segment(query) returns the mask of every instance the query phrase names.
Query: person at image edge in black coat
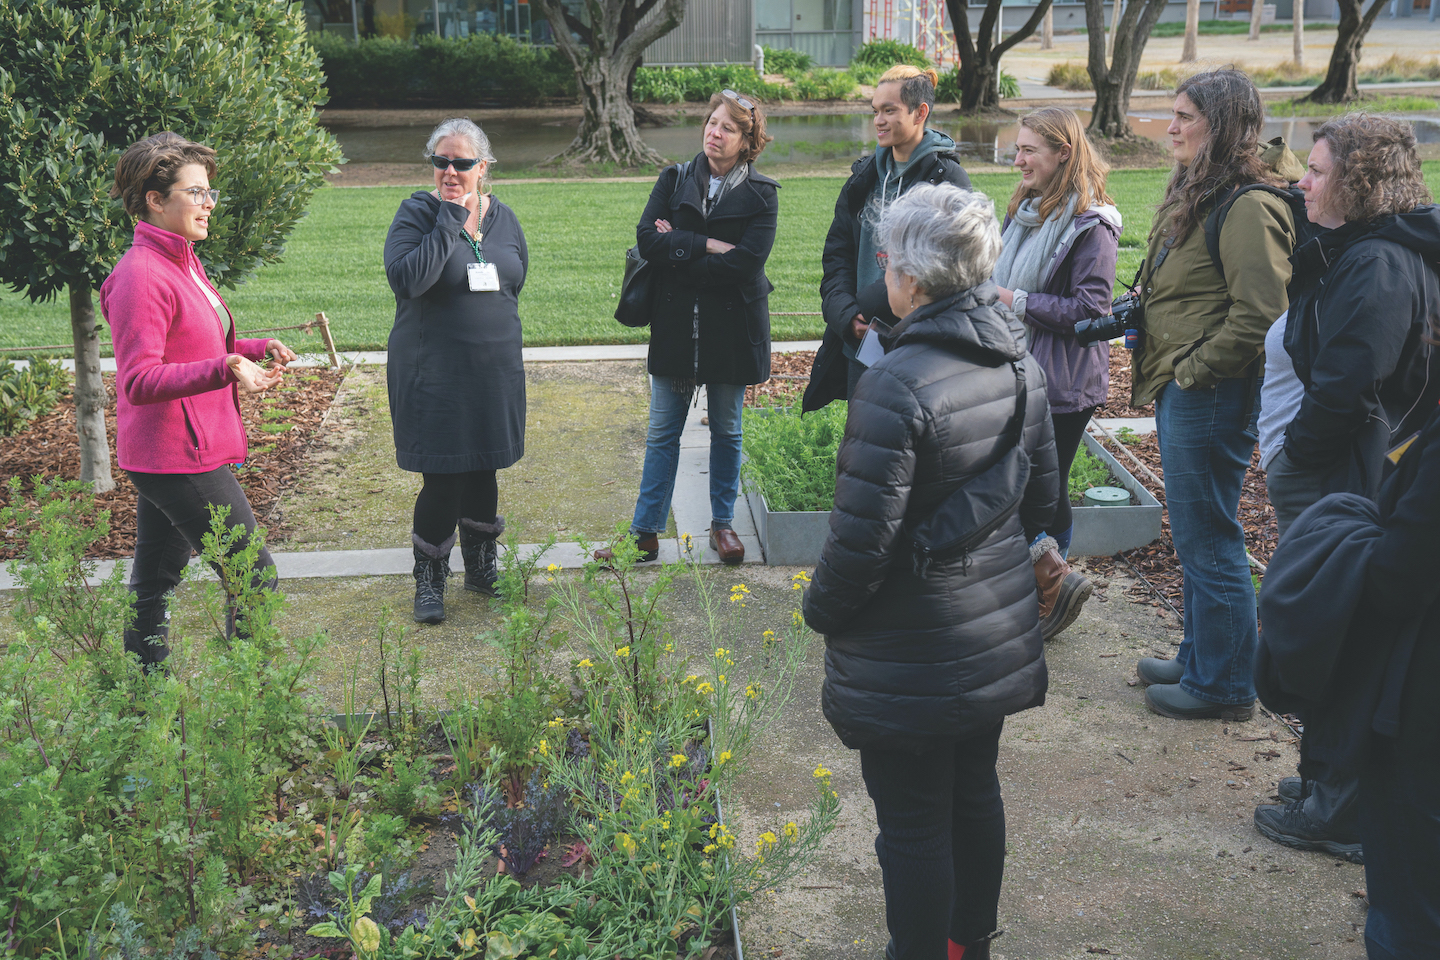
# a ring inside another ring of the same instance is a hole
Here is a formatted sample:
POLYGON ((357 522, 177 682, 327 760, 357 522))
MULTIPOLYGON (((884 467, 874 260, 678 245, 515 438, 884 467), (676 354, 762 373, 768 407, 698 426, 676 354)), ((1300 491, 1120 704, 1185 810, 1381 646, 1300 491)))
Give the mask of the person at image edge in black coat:
POLYGON ((946 956, 985 960, 995 931, 1005 850, 1004 812, 995 766, 1003 717, 1043 703, 1047 684, 1030 541, 1053 520, 1059 486, 1044 372, 1023 347, 1024 331, 989 279, 1001 245, 991 200, 946 184, 917 186, 887 208, 878 225, 889 261, 885 276, 894 313, 904 314, 889 339, 888 352, 858 380, 837 458, 837 481, 829 534, 804 605, 805 622, 826 640, 822 711, 847 747, 860 750, 863 779, 876 807, 888 926, 893 939, 886 955, 900 960, 933 960, 946 956), (1017 391, 1016 362, 1025 375, 1026 407, 1021 441, 1032 465, 1019 509, 968 555, 934 560, 922 573, 914 563, 906 526, 926 518, 964 481, 1009 449, 1017 391))
POLYGON ((945 134, 925 127, 935 100, 936 71, 901 64, 882 74, 872 99, 877 142, 875 153, 856 162, 837 199, 834 217, 823 247, 822 310, 826 326, 822 345, 816 355, 801 407, 808 412, 849 396, 864 367, 853 356, 873 317, 892 325, 896 318, 889 308, 883 274, 875 262, 874 226, 866 209, 879 211, 916 185, 946 183, 968 190, 972 185, 955 152, 955 142, 945 134))
POLYGON ((505 528, 498 511, 497 470, 511 466, 524 455, 526 397, 518 298, 528 273, 528 249, 515 213, 488 192, 486 175, 493 160, 488 139, 476 124, 463 118, 443 121, 431 134, 424 153, 435 168, 436 190, 417 192, 402 202, 386 238, 384 260, 387 278, 396 297, 396 319, 388 341, 387 379, 397 462, 401 469, 424 474, 424 484, 415 502, 412 537, 415 585, 414 620, 436 624, 444 620, 444 590, 458 523, 466 589, 493 596, 498 578, 496 540, 505 528))

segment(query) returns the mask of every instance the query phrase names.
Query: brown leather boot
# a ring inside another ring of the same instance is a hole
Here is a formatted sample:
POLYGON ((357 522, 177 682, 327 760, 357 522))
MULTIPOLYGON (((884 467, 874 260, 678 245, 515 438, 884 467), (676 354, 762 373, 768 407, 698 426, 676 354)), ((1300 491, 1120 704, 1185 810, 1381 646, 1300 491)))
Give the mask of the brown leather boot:
POLYGON ((1074 622, 1085 602, 1093 594, 1094 586, 1086 577, 1072 570, 1059 553, 1057 541, 1047 536, 1029 547, 1037 583, 1041 637, 1048 641, 1059 634, 1074 622))
MULTIPOLYGON (((638 535, 630 534, 634 538, 640 554, 636 561, 638 563, 647 563, 658 559, 659 549, 658 534, 652 533, 638 535)), ((593 551, 593 559, 603 564, 610 564, 614 559, 614 553, 610 546, 593 551)))
POLYGON ((711 528, 709 539, 711 549, 715 551, 722 564, 731 565, 738 564, 743 562, 745 552, 743 543, 732 528, 711 528))

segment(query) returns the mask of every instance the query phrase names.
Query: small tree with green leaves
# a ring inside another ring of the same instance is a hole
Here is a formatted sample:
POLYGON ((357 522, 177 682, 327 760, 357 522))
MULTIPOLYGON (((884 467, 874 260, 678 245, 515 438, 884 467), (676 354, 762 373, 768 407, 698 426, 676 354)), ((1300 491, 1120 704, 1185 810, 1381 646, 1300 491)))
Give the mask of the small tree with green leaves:
POLYGON ((273 0, 0 0, 0 217, 0 281, 38 301, 68 292, 76 356, 75 401, 81 452, 81 478, 100 492, 112 488, 93 294, 130 243, 134 223, 108 191, 120 153, 134 141, 167 129, 217 149, 220 168, 213 184, 223 199, 210 221, 210 236, 196 250, 213 280, 231 287, 262 263, 279 260, 285 240, 326 171, 342 157, 336 140, 316 124, 316 107, 324 101, 323 72, 307 39, 301 5, 273 0))

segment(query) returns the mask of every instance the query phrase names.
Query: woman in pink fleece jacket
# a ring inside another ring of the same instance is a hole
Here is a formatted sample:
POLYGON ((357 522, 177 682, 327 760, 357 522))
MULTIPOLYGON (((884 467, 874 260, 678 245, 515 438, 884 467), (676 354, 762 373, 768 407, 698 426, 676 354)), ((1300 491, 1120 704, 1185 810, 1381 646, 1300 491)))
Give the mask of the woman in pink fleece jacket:
MULTIPOLYGON (((254 532, 257 522, 230 465, 245 460, 247 447, 237 391, 259 392, 277 385, 294 354, 277 339, 236 340, 233 319, 193 251, 193 243, 208 237, 208 219, 219 198, 208 182, 216 170, 214 150, 165 131, 133 144, 120 158, 111 192, 137 220, 133 244, 101 287, 101 308, 112 329, 117 371, 117 446, 119 466, 127 472, 138 491, 137 539, 129 583, 136 614, 124 637, 126 651, 137 655, 148 671, 168 656, 167 594, 177 586, 192 551, 201 552, 212 506, 229 507, 228 523, 254 532), (268 356, 275 361, 268 370, 259 366, 268 356)), ((274 582, 270 554, 262 548, 256 567, 258 581, 274 582)))

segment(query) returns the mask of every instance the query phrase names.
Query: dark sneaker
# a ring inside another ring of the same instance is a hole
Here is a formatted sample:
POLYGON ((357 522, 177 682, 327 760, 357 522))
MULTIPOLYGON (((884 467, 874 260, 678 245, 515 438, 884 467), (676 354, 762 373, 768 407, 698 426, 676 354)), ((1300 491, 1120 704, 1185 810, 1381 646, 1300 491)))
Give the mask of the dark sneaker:
POLYGON ((1285 777, 1280 780, 1277 786, 1277 792, 1283 804, 1303 800, 1303 780, 1299 777, 1285 777))
POLYGON ((1179 664, 1178 660, 1147 657, 1138 661, 1136 668, 1137 675, 1141 682, 1147 685, 1158 684, 1178 684, 1183 676, 1184 670, 1183 665, 1179 664))
POLYGON ((1274 842, 1297 849, 1318 851, 1359 864, 1364 864, 1363 850, 1358 838, 1333 835, 1306 815, 1303 810, 1303 799, 1284 804, 1265 804, 1257 806, 1254 815, 1255 826, 1259 832, 1274 842))
POLYGON ((1222 704, 1196 698, 1183 691, 1178 684, 1157 684, 1146 687, 1145 702, 1153 712, 1174 719, 1218 719, 1230 721, 1249 721, 1253 714, 1253 702, 1246 704, 1222 704))

